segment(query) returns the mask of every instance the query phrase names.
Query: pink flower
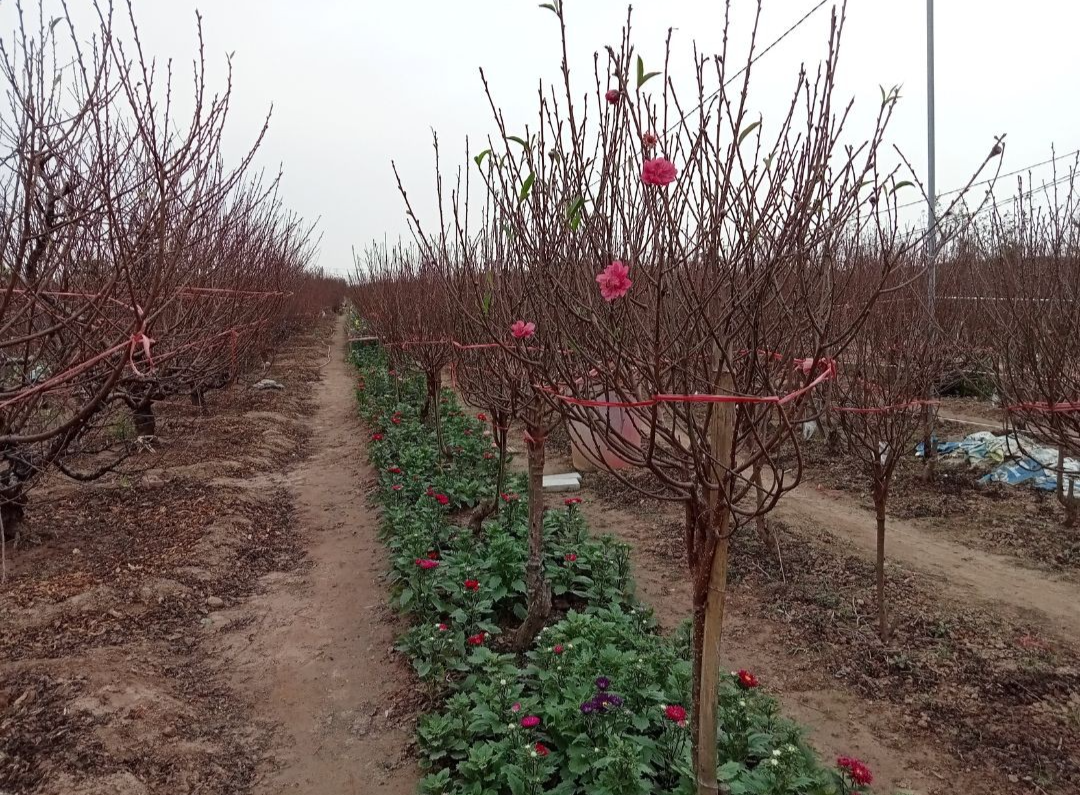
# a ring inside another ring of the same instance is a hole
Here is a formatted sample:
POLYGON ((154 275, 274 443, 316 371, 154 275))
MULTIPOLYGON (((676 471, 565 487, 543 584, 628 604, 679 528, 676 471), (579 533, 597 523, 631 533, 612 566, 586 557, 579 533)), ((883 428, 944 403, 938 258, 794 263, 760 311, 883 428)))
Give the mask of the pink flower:
POLYGON ((467 644, 474 646, 478 646, 483 645, 486 638, 486 633, 482 632, 467 638, 467 644))
POLYGON ((396 492, 402 490, 403 486, 400 484, 395 484, 392 486, 392 490, 396 492))
POLYGON ((614 105, 619 103, 621 95, 620 91, 616 89, 611 89, 606 92, 605 97, 606 101, 610 104, 614 105))
POLYGON ((398 466, 387 467, 387 472, 393 474, 402 474, 402 470, 398 466))
POLYGON ((402 421, 400 417, 398 416, 394 416, 391 418, 391 422, 396 425, 400 425, 402 421))
POLYGON ((423 570, 428 570, 436 568, 440 565, 438 561, 429 559, 417 558, 415 564, 423 570))
POLYGON ((450 500, 447 495, 443 494, 434 494, 433 496, 439 504, 444 506, 449 504, 450 500))
POLYGON ((535 751, 539 757, 546 757, 550 752, 548 748, 542 743, 539 742, 535 744, 535 751))
POLYGON ((571 563, 576 562, 578 558, 575 553, 567 553, 564 558, 565 561, 571 563))
POLYGON ((523 728, 534 728, 540 725, 540 718, 536 716, 527 716, 522 718, 520 723, 523 728))
POLYGON ((647 184, 662 186, 666 186, 675 180, 677 175, 677 169, 671 162, 663 158, 655 158, 644 162, 642 174, 642 180, 647 184))
POLYGON ((627 266, 620 261, 613 261, 595 278, 600 288, 601 294, 605 301, 610 302, 622 297, 627 293, 632 285, 627 266))
POLYGON ((552 652, 557 655, 562 654, 564 650, 564 648, 561 644, 557 644, 552 648, 552 652))
POLYGON ((481 422, 486 422, 487 420, 487 416, 483 413, 478 413, 477 416, 477 420, 481 422))
POLYGON ((437 626, 438 631, 443 632, 447 631, 448 629, 448 625, 444 623, 439 623, 437 626))
POLYGON ((564 504, 568 507, 576 505, 581 504, 583 498, 577 497, 569 498, 564 500, 564 504))
POLYGON ((511 325, 511 331, 514 338, 519 339, 524 339, 531 338, 535 333, 535 324, 531 322, 527 322, 523 320, 519 320, 511 325))
POLYGON ((371 437, 372 441, 382 441, 384 438, 383 434, 379 433, 374 433, 371 437))
POLYGON ((643 136, 642 141, 645 149, 650 150, 657 144, 658 140, 657 136, 651 132, 646 132, 643 136))
POLYGON ((520 702, 515 702, 511 707, 511 713, 519 713, 522 708, 520 702))

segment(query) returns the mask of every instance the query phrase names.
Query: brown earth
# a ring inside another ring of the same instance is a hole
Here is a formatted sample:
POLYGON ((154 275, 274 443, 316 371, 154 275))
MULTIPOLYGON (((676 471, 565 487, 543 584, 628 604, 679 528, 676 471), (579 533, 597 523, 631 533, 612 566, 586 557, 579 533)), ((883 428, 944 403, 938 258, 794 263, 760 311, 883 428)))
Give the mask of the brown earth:
POLYGON ((363 505, 363 462, 344 352, 343 324, 329 322, 295 338, 265 375, 285 383, 285 392, 258 392, 239 386, 211 397, 209 417, 181 404, 161 407, 156 447, 125 466, 125 472, 84 487, 53 481, 32 496, 25 544, 8 554, 8 579, 0 591, 0 793, 71 795, 276 792, 401 793, 414 791, 417 774, 408 757, 412 723, 407 673, 389 653, 394 627, 382 599, 374 521, 363 505))

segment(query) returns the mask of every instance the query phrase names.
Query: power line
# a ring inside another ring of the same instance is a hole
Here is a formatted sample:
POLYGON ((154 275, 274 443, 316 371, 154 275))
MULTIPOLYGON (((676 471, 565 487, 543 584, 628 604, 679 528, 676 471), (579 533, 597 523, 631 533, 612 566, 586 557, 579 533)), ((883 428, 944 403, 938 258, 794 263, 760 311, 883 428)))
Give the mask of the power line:
POLYGON ((744 66, 724 82, 722 86, 705 98, 694 108, 689 111, 685 117, 665 131, 665 134, 672 132, 692 114, 703 109, 705 104, 719 96, 722 91, 779 44, 793 32, 803 24, 816 12, 833 0, 821 0, 765 48, 751 59, 749 63, 744 66))
MULTIPOLYGON (((1050 159, 1024 166, 1013 171, 1000 174, 994 177, 973 183, 965 188, 952 189, 938 194, 938 198, 962 192, 966 189, 970 189, 993 183, 1002 179, 1017 175, 1038 167, 1051 164, 1063 159, 1080 155, 1080 148, 1050 159)), ((886 208, 879 210, 878 215, 894 210, 900 210, 923 204, 923 198, 899 205, 895 208, 886 208)))

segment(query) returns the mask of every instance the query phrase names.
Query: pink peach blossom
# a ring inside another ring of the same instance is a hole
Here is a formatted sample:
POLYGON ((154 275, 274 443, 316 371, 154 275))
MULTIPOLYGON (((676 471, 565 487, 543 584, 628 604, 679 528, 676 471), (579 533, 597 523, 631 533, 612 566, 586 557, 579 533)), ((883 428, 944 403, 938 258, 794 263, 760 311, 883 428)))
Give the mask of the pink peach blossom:
POLYGON ((632 281, 629 277, 629 270, 625 264, 620 261, 613 261, 595 278, 600 288, 601 294, 604 300, 610 302, 622 297, 627 293, 632 285, 632 281))
POLYGON ((665 186, 676 180, 677 174, 677 169, 671 162, 662 157, 644 161, 642 179, 647 184, 661 186, 665 186))
POLYGON ((526 339, 534 336, 536 327, 534 323, 521 320, 517 320, 511 327, 512 336, 517 339, 526 339))

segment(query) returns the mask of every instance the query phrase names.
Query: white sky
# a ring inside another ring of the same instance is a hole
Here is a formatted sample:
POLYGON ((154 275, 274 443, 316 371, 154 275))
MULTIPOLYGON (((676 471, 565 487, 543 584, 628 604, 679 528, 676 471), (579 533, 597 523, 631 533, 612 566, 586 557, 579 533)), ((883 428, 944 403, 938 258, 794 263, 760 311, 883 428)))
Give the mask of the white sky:
MULTIPOLYGON (((134 0, 145 49, 162 60, 173 57, 182 76, 196 51, 195 9, 202 10, 210 73, 220 87, 226 53, 234 52, 234 101, 230 145, 236 152, 257 133, 263 114, 274 105, 270 131, 257 163, 271 170, 284 166, 284 200, 307 219, 321 218, 321 265, 342 274, 351 268, 350 247, 409 235, 389 163, 396 160, 418 212, 430 219, 434 208, 431 127, 439 131, 445 159, 460 160, 466 134, 478 141, 494 128, 477 70, 483 65, 511 125, 534 121, 537 81, 558 79, 559 51, 556 17, 530 0, 134 0)), ((1050 158, 1051 144, 1062 154, 1080 148, 1080 60, 1074 34, 1080 27, 1080 5, 1060 0, 938 0, 936 9, 938 189, 960 187, 989 150, 994 133, 1008 133, 1004 172, 1050 158)), ((850 0, 841 57, 838 99, 855 98, 857 114, 848 135, 862 139, 881 99, 877 85, 903 84, 902 99, 889 136, 925 178, 925 0, 850 0)), ((690 74, 692 41, 705 53, 718 49, 723 17, 721 0, 638 0, 634 10, 635 45, 649 68, 659 68, 667 27, 674 27, 673 73, 690 74)), ((749 101, 768 121, 784 112, 800 61, 815 66, 825 52, 829 23, 828 4, 757 64, 749 101)), ((592 52, 618 43, 626 12, 625 0, 565 0, 570 29, 571 69, 579 96, 592 84, 592 52)), ((817 0, 765 0, 760 44, 767 44, 816 4, 817 0)), ((753 2, 739 0, 735 42, 744 42, 753 2)), ((13 0, 0 0, 0 29, 6 40, 14 22, 13 0)), ((76 20, 90 20, 90 0, 68 0, 76 20)), ((1035 170, 1036 180, 1050 177, 1050 166, 1035 170)))

